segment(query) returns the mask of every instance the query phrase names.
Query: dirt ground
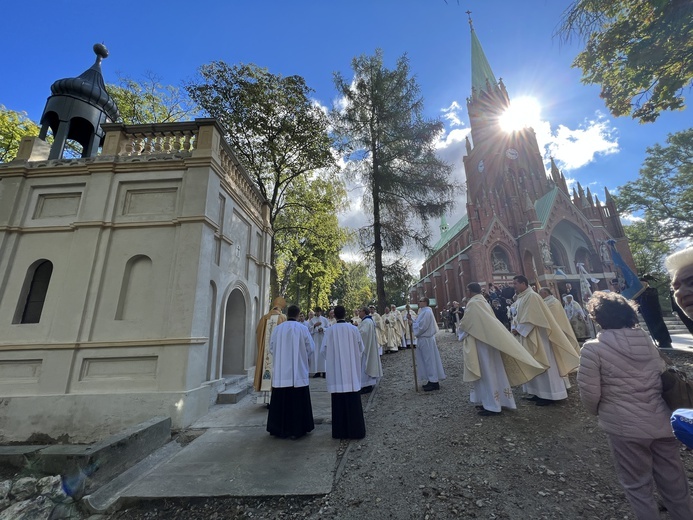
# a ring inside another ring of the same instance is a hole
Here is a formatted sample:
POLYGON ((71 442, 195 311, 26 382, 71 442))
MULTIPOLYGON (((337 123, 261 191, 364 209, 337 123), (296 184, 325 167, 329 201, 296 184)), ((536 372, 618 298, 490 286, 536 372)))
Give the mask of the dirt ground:
MULTIPOLYGON (((333 490, 328 496, 238 499, 170 500, 146 503, 111 515, 110 520, 173 519, 313 519, 334 518, 347 520, 380 519, 420 519, 425 520, 463 518, 526 520, 531 519, 633 519, 633 515, 615 476, 605 435, 598 428, 596 418, 586 414, 580 403, 574 375, 568 401, 549 407, 538 407, 523 399, 518 388, 515 393, 518 409, 495 417, 480 417, 469 401, 470 384, 462 382, 462 350, 452 333, 440 331, 437 338, 447 376, 439 391, 415 393, 413 384, 411 352, 407 350, 382 357, 385 375, 372 398, 363 397, 368 435, 362 441, 343 442, 335 471, 336 478, 333 490)), ((677 353, 670 357, 693 376, 693 356, 677 353)), ((689 479, 693 479, 693 453, 681 448, 689 479)))

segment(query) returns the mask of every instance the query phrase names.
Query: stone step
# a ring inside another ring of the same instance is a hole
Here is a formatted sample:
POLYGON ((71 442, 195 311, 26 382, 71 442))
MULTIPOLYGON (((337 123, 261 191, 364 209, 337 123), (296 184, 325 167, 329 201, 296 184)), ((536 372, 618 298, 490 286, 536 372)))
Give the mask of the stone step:
POLYGON ((217 404, 236 404, 251 391, 252 385, 247 376, 243 375, 241 376, 225 376, 226 384, 226 389, 217 395, 217 404))
POLYGON ((157 450, 89 495, 85 496, 82 502, 91 513, 102 514, 115 511, 126 505, 121 498, 123 493, 134 483, 170 459, 182 450, 183 446, 173 440, 157 450))
POLYGON ((126 429, 92 445, 53 445, 40 450, 36 455, 36 467, 45 474, 50 475, 64 474, 69 475, 84 475, 90 478, 84 482, 87 492, 97 488, 109 481, 171 440, 171 419, 167 417, 155 417, 149 420, 126 429))

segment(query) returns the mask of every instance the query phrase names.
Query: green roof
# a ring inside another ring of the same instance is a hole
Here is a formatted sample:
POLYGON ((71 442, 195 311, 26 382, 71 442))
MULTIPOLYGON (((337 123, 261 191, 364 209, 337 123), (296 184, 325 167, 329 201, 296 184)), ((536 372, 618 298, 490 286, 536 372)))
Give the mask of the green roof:
POLYGON ((460 220, 446 231, 442 233, 440 238, 437 243, 433 246, 431 256, 440 249, 446 244, 465 227, 468 225, 468 216, 466 213, 460 220))
POLYGON ((497 82, 487 59, 482 48, 479 40, 473 28, 471 29, 471 42, 472 82, 472 86, 478 93, 487 90, 486 81, 492 86, 496 86, 497 82))
POLYGON ((534 205, 537 216, 543 227, 545 227, 548 218, 552 207, 555 200, 559 189, 555 187, 543 196, 539 199, 535 201, 534 205))

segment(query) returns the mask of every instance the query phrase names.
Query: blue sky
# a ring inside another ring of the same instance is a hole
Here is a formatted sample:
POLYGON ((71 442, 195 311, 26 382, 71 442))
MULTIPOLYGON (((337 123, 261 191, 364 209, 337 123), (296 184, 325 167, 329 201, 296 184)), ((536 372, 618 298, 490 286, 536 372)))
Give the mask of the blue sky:
MULTIPOLYGON (((471 10, 475 28, 496 77, 502 77, 512 100, 525 96, 535 97, 541 107, 541 120, 534 124, 540 142, 554 155, 567 177, 588 186, 602 198, 604 185, 611 190, 637 176, 648 146, 664 142, 667 134, 690 127, 690 113, 665 113, 654 124, 641 125, 631 119, 611 117, 599 96, 599 87, 580 84, 580 71, 570 66, 580 48, 577 43, 566 45, 553 36, 568 0, 447 0, 352 0, 344 3, 325 0, 227 0, 184 2, 176 0, 110 4, 105 8, 94 2, 58 0, 4 4, 0 45, 4 50, 4 78, 0 83, 0 103, 11 109, 27 112, 32 119, 39 120, 53 80, 77 75, 90 66, 94 58, 91 48, 95 42, 104 42, 112 55, 102 63, 106 82, 116 82, 118 72, 136 79, 151 70, 166 83, 175 84, 194 78, 197 67, 216 59, 232 63, 254 63, 278 74, 304 76, 319 103, 330 107, 336 95, 332 75, 337 70, 349 78, 351 58, 382 48, 389 67, 406 51, 421 88, 428 117, 446 117, 446 132, 438 146, 442 157, 455 165, 455 175, 462 180, 463 137, 469 129, 465 101, 471 89, 470 35, 465 10, 471 10)), ((464 211, 464 196, 447 222, 452 224, 464 211)), ((358 224, 357 210, 341 218, 346 224, 358 224)))

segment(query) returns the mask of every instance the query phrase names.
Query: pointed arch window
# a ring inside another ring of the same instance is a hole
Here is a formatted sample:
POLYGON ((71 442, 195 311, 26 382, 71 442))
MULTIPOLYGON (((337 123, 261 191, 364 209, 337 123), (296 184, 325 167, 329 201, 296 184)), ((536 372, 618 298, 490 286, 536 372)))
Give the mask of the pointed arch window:
POLYGON ((53 269, 53 263, 47 260, 40 260, 31 265, 27 272, 21 298, 13 322, 21 324, 39 323, 41 317, 47 294, 53 269))

